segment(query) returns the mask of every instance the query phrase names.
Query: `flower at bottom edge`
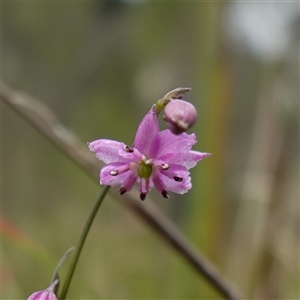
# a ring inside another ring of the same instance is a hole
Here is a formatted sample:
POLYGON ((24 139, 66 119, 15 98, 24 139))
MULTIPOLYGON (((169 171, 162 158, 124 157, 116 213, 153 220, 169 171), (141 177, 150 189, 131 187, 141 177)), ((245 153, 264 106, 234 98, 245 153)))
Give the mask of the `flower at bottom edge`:
POLYGON ((29 296, 27 300, 57 300, 57 298, 54 292, 55 288, 58 283, 58 280, 56 280, 45 290, 35 292, 29 296))

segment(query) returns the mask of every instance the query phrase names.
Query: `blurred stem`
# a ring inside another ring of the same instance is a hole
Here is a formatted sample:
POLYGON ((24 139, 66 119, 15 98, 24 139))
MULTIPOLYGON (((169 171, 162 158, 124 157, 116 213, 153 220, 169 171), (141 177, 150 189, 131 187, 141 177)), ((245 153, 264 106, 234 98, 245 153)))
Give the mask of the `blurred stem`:
POLYGON ((106 186, 102 191, 99 197, 92 208, 81 234, 77 247, 75 249, 75 253, 66 277, 59 299, 61 300, 65 300, 75 269, 84 244, 87 236, 92 224, 95 217, 106 195, 110 188, 110 186, 106 186))

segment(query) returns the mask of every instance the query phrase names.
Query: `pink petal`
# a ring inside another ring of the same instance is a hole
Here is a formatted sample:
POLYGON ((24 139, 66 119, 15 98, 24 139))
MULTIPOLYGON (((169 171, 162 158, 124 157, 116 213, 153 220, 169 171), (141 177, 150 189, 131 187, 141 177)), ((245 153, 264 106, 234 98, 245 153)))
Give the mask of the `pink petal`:
POLYGON ((162 183, 165 190, 173 192, 179 194, 183 194, 187 192, 192 186, 191 184, 191 180, 190 176, 185 176, 181 182, 176 181, 172 178, 170 178, 166 176, 161 173, 158 173, 157 176, 160 182, 162 183))
POLYGON ((124 150, 125 144, 120 142, 106 139, 101 139, 92 142, 88 144, 90 150, 96 152, 95 156, 106 164, 110 163, 119 162, 125 162, 128 160, 122 156, 122 153, 128 153, 124 150))
POLYGON ((123 159, 128 162, 139 162, 143 157, 143 156, 136 148, 132 148, 133 152, 121 151, 120 150, 119 154, 122 158, 123 159))
POLYGON ((176 164, 169 164, 169 169, 165 170, 161 169, 159 171, 164 175, 172 179, 176 176, 176 177, 183 178, 188 177, 190 173, 184 166, 176 164))
POLYGON ((143 154, 149 158, 149 154, 154 150, 151 149, 156 148, 155 141, 153 145, 153 142, 159 131, 159 128, 157 118, 155 111, 152 108, 146 115, 141 122, 138 128, 135 138, 134 143, 134 147, 139 150, 139 152, 143 154))
POLYGON ((171 164, 176 164, 184 166, 187 169, 193 168, 199 161, 211 155, 210 153, 203 153, 195 151, 190 151, 187 153, 174 152, 172 153, 170 152, 165 154, 158 158, 161 160, 170 165, 171 164))
POLYGON ((163 181, 159 178, 161 177, 157 175, 155 175, 152 180, 155 187, 158 191, 158 192, 162 193, 160 192, 166 191, 166 186, 165 186, 163 181))
POLYGON ((131 171, 129 175, 127 178, 126 178, 124 182, 122 182, 121 188, 125 189, 126 192, 131 190, 132 189, 134 185, 137 180, 137 175, 133 175, 131 171))
POLYGON ((45 291, 40 291, 36 292, 29 296, 30 297, 26 300, 57 300, 57 298, 54 293, 50 291, 44 290, 45 291))
POLYGON ((126 167, 130 168, 128 167, 130 166, 126 163, 112 163, 103 167, 100 172, 100 183, 104 185, 108 185, 113 186, 120 184, 122 185, 122 183, 126 181, 126 180, 131 174, 131 170, 129 169, 127 169, 129 170, 115 176, 111 176, 110 172, 126 167))
POLYGON ((164 155, 168 153, 185 153, 191 150, 192 146, 197 142, 196 139, 195 134, 191 134, 189 135, 185 133, 179 134, 180 135, 175 135, 168 130, 164 130, 159 133, 159 151, 157 156, 159 156, 156 158, 160 158, 164 155))
POLYGON ((35 292, 29 296, 27 300, 57 300, 57 298, 54 292, 55 288, 59 281, 57 278, 46 290, 40 291, 35 292))

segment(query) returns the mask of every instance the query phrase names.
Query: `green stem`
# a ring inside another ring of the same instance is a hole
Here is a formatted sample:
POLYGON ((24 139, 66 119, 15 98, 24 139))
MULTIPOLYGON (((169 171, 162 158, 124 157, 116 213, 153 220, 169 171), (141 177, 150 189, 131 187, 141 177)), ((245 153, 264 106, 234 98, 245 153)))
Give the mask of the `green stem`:
POLYGON ((65 280, 63 287, 59 297, 59 300, 65 300, 75 269, 84 244, 87 236, 97 212, 105 197, 110 187, 111 186, 106 186, 102 191, 99 197, 92 208, 81 234, 78 244, 75 250, 74 256, 67 274, 65 280))

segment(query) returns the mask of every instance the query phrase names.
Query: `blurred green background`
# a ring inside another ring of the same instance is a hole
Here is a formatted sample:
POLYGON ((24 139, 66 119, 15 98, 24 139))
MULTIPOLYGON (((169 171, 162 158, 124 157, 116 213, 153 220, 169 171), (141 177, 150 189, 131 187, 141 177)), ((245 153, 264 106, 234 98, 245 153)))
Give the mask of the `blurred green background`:
MULTIPOLYGON (((211 259, 228 279, 232 280, 248 299, 299 299, 299 23, 299 4, 290 2, 212 2, 135 1, 25 2, 2 2, 2 79, 12 87, 33 95, 51 108, 65 125, 84 142, 102 138, 116 139, 131 145, 138 124, 153 103, 169 91, 180 86, 193 87, 185 98, 197 107, 199 118, 191 132, 196 132, 198 142, 193 149, 214 154, 192 169, 193 190, 182 196, 173 194, 167 201, 154 191, 151 195, 155 203, 207 257, 211 259)), ((98 186, 4 103, 2 109, 2 204, 3 218, 2 273, 2 299, 25 299, 33 292, 47 287, 57 262, 65 251, 76 242, 87 215, 100 190, 98 186)), ((220 299, 219 295, 137 217, 116 203, 109 196, 104 202, 85 246, 69 295, 69 299, 220 299)), ((62 278, 68 263, 62 269, 62 278)))

